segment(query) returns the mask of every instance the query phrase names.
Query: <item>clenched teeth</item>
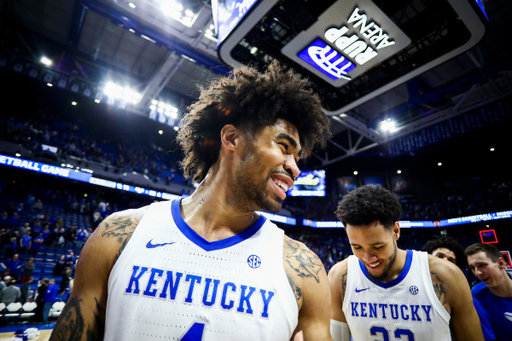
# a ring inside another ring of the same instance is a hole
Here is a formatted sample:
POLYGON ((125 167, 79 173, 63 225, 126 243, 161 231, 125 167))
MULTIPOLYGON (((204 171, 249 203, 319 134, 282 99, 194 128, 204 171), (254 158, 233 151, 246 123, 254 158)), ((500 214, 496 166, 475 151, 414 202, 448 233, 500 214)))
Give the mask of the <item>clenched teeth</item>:
POLYGON ((287 192, 289 188, 286 182, 283 181, 276 178, 273 178, 274 183, 279 187, 286 193, 287 192))

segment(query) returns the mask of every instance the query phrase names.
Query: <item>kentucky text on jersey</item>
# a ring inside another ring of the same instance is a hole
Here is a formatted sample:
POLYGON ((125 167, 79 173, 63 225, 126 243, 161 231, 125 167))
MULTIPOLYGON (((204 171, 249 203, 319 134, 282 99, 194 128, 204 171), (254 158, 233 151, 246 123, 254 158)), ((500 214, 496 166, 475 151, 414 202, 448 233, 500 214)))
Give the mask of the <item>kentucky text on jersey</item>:
POLYGON ((377 318, 397 320, 425 322, 431 322, 431 317, 432 305, 415 305, 378 303, 362 302, 355 302, 351 302, 351 316, 367 318, 377 318))
POLYGON ((275 294, 273 291, 255 288, 256 287, 226 282, 221 284, 220 280, 201 276, 170 271, 165 271, 161 269, 136 266, 133 266, 131 277, 125 290, 125 294, 140 295, 147 297, 174 300, 178 299, 190 304, 194 303, 194 290, 202 290, 202 304, 207 307, 217 306, 225 310, 229 310, 236 309, 237 312, 253 315, 254 313, 253 306, 256 306, 256 300, 260 300, 263 305, 262 311, 255 312, 264 318, 269 318, 269 306, 275 294), (176 297, 180 286, 188 286, 185 297, 176 297))

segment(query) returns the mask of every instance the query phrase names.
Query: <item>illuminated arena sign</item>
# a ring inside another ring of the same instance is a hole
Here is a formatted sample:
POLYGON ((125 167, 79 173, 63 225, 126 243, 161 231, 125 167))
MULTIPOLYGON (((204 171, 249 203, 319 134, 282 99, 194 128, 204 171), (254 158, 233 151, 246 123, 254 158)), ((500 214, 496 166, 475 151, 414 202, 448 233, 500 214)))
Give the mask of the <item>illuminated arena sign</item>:
POLYGON ((488 26, 488 20, 480 0, 439 0, 432 2, 405 0, 385 0, 381 1, 363 0, 326 0, 318 1, 298 0, 290 1, 268 0, 212 0, 212 6, 219 36, 218 56, 226 65, 237 66, 252 64, 262 68, 275 59, 291 67, 299 74, 308 79, 308 86, 319 95, 326 113, 333 116, 344 113, 473 48, 483 38, 488 26), (223 6, 229 9, 223 12, 215 9, 223 6))
POLYGON ((348 1, 344 0, 336 2, 318 18, 317 22, 308 29, 298 35, 282 48, 281 52, 286 56, 316 74, 335 87, 339 87, 408 46, 411 41, 371 0, 348 1), (304 47, 304 42, 310 42, 314 42, 304 47))

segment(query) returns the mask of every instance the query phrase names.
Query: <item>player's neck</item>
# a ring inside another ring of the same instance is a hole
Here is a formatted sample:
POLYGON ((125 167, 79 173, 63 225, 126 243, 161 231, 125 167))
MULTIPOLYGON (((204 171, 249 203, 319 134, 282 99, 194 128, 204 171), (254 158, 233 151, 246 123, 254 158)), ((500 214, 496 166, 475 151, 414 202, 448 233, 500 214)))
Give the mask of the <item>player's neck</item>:
POLYGON ((208 241, 212 241, 225 239, 244 231, 252 225, 257 220, 258 216, 254 211, 240 209, 239 205, 226 185, 218 186, 215 182, 207 178, 199 186, 190 197, 182 200, 181 207, 182 216, 185 222, 196 232, 208 241))
POLYGON ((388 278, 387 282, 391 281, 397 278, 402 272, 405 266, 407 256, 407 252, 404 250, 397 248, 397 253, 394 264, 393 265, 389 271, 388 278))

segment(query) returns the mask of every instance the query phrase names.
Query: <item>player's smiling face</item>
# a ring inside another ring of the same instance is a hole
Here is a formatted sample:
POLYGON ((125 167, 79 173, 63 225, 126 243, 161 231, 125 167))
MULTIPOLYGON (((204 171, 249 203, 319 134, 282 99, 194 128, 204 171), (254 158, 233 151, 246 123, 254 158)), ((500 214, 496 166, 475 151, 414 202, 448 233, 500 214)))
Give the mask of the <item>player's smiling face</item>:
POLYGON ((258 132, 247 144, 237 168, 233 186, 237 199, 245 202, 250 210, 263 210, 276 213, 280 210, 287 191, 293 184, 294 179, 300 174, 297 164, 301 149, 298 131, 294 125, 287 121, 280 119, 274 125, 265 127, 258 132))
POLYGON ((387 229, 377 221, 369 225, 353 226, 347 223, 346 232, 350 242, 354 255, 362 261, 371 277, 382 282, 388 282, 394 279, 395 275, 394 267, 397 254, 397 246, 396 241, 399 235, 399 227, 397 222, 392 229, 387 229))

